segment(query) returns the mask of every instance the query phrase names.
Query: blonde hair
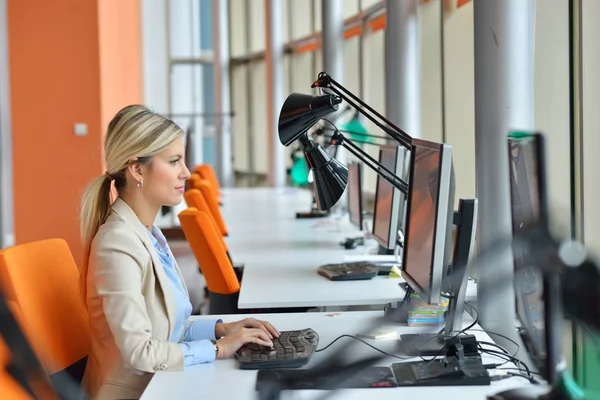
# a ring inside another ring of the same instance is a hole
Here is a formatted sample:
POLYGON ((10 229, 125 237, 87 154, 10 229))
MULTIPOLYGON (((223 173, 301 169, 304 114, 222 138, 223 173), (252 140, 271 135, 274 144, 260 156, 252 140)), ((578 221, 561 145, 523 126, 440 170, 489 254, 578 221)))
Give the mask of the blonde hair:
POLYGON ((106 220, 110 212, 111 202, 111 185, 113 180, 117 193, 126 187, 126 170, 133 158, 139 163, 149 163, 152 156, 156 155, 172 144, 176 140, 184 135, 183 130, 172 121, 140 105, 130 105, 120 110, 113 118, 109 124, 104 142, 104 151, 106 167, 106 173, 96 178, 84 192, 80 214, 80 232, 83 245, 84 255, 81 271, 80 289, 85 302, 86 288, 87 270, 92 242, 99 228, 106 220))

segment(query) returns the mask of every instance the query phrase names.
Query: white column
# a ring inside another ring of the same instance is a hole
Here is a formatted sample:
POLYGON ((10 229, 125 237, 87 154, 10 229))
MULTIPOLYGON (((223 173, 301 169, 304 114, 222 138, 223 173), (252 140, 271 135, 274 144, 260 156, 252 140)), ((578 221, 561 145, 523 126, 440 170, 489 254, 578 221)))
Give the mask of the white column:
MULTIPOLYGON (((386 0, 386 6, 385 55, 385 116, 392 122, 412 137, 420 138, 420 60, 418 28, 417 0, 386 0)), ((403 169, 400 176, 404 181, 409 182, 410 159, 407 149, 400 149, 404 154, 403 169)), ((404 224, 405 202, 401 201, 399 211, 400 229, 404 231, 404 224)), ((399 145, 394 139, 389 138, 387 143, 399 145)))
POLYGON ((168 106, 173 120, 185 130, 191 129, 191 142, 187 144, 190 148, 190 169, 203 162, 203 128, 213 119, 199 118, 194 115, 202 112, 201 79, 200 74, 201 66, 193 61, 200 57, 199 32, 199 3, 194 0, 167 0, 168 11, 167 16, 168 28, 168 60, 171 64, 168 72, 169 86, 168 106))
POLYGON ((0 248, 10 247, 15 244, 13 196, 14 196, 13 185, 13 172, 12 155, 10 95, 9 77, 7 17, 7 0, 0 0, 0 248))
POLYGON ((281 145, 278 136, 278 120, 281 107, 285 99, 283 91, 284 87, 284 47, 281 23, 283 18, 281 4, 280 0, 265 0, 266 22, 266 42, 267 94, 268 134, 268 144, 267 142, 269 164, 268 169, 268 181, 271 186, 280 187, 284 187, 286 183, 286 162, 285 164, 286 152, 285 147, 281 145))
MULTIPOLYGON (((478 249, 482 251, 498 242, 511 237, 512 233, 507 135, 512 130, 533 130, 533 73, 534 51, 533 45, 534 23, 534 0, 479 0, 474 2, 475 102, 476 184, 479 202, 478 249)), ((515 296, 512 280, 514 266, 511 249, 507 246, 496 258, 478 264, 478 302, 481 325, 487 329, 515 339, 515 296)))
POLYGON ((231 112, 230 95, 229 28, 228 0, 213 0, 213 24, 214 34, 213 38, 214 42, 213 48, 214 54, 214 69, 215 85, 214 89, 215 101, 215 112, 220 116, 217 120, 217 172, 221 185, 225 187, 230 187, 234 185, 232 142, 231 133, 231 118, 224 115, 231 112))
MULTIPOLYGON (((417 5, 417 0, 386 0, 386 13, 387 23, 385 31, 385 81, 386 117, 400 128, 413 137, 420 137, 420 64, 417 5)), ((391 138, 389 143, 396 142, 391 138)))
MULTIPOLYGON (((344 82, 344 34, 343 11, 343 0, 321 0, 322 8, 322 50, 323 70, 341 85, 343 86, 344 82)), ((343 164, 347 164, 346 150, 339 146, 335 158, 343 164)), ((334 123, 340 118, 343 111, 348 105, 343 103, 338 112, 328 116, 327 119, 334 123)), ((347 196, 342 196, 335 206, 344 209, 347 207, 347 196)))
POLYGON ((168 25, 165 14, 167 5, 166 0, 144 0, 141 2, 142 34, 142 54, 143 84, 144 104, 160 114, 168 114, 170 110, 168 90, 169 84, 169 68, 168 64, 169 52, 169 48, 167 28, 168 25))

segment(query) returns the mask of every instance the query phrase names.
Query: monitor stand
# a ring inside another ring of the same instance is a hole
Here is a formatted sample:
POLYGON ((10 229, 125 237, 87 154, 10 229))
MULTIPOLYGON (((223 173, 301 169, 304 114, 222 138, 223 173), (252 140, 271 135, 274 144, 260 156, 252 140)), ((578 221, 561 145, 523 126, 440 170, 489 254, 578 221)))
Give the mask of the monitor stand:
POLYGON ((311 209, 310 211, 300 212, 296 212, 296 219, 308 219, 323 218, 329 216, 329 210, 319 210, 316 206, 316 202, 314 196, 311 205, 311 209))
POLYGON ((388 249, 380 245, 379 245, 377 254, 380 255, 394 255, 394 250, 392 249, 388 249))
MULTIPOLYGON (((454 223, 457 227, 453 259, 453 265, 449 267, 443 287, 448 287, 447 296, 449 303, 448 308, 445 314, 445 326, 436 334, 405 334, 400 336, 400 340, 404 354, 412 356, 437 356, 442 355, 446 346, 446 338, 462 329, 462 319, 470 266, 469 262, 474 248, 474 242, 477 219, 477 199, 459 199, 459 210, 454 217, 454 223)), ((409 290, 403 301, 410 301, 409 290)), ((408 311, 408 302, 404 309, 408 311)))
MULTIPOLYGON (((446 346, 445 335, 442 334, 446 328, 443 328, 439 333, 434 333, 404 334, 400 336, 400 342, 403 350, 402 353, 407 355, 434 356, 439 356, 444 355, 444 350, 446 346)), ((411 296, 414 292, 412 288, 408 287, 404 298, 400 306, 396 308, 386 308, 384 312, 386 319, 391 320, 395 322, 406 323, 408 319, 409 309, 410 311, 411 296)))

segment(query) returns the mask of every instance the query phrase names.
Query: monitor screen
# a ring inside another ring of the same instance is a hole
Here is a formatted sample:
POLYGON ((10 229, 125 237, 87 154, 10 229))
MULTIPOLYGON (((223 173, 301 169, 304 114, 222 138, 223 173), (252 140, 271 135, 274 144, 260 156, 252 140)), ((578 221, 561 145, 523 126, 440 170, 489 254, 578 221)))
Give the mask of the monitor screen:
MULTIPOLYGON (((540 177, 539 170, 540 166, 535 137, 509 140, 509 162, 513 235, 517 235, 536 227, 541 220, 540 205, 541 196, 540 189, 540 177)), ((524 329, 526 345, 530 354, 539 361, 546 356, 543 279, 536 257, 533 257, 526 246, 513 246, 517 315, 524 329)))
MULTIPOLYGON (((394 194, 395 188, 385 179, 378 175, 377 177, 375 201, 372 234, 381 246, 390 249, 394 249, 397 233, 393 232, 397 230, 398 220, 399 199, 394 194)), ((397 175, 398 151, 398 146, 381 146, 379 156, 379 163, 397 175)))
POLYGON ((362 189, 362 164, 355 162, 351 162, 348 166, 348 209, 350 221, 351 223, 361 229, 362 229, 363 219, 362 189))
POLYGON ((413 288, 417 292, 429 291, 435 247, 434 245, 437 213, 440 177, 441 149, 418 146, 414 146, 412 154, 413 158, 407 205, 405 241, 403 259, 403 273, 409 276, 411 281, 417 286, 413 288))

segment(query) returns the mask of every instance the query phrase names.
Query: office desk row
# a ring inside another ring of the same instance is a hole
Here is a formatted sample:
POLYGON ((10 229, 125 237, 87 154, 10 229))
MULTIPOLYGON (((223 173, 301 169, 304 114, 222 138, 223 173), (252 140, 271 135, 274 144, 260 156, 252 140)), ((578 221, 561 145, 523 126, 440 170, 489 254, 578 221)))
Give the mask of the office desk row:
MULTIPOLYGON (((234 261, 244 263, 245 267, 238 304, 241 309, 300 307, 317 307, 378 306, 402 300, 405 292, 398 287, 402 280, 379 276, 367 281, 353 281, 335 282, 318 275, 316 271, 321 264, 344 262, 344 256, 365 254, 376 245, 372 239, 364 246, 360 246, 353 250, 347 250, 338 244, 347 237, 355 237, 363 235, 358 229, 350 224, 347 217, 303 220, 295 219, 295 212, 309 210, 312 196, 308 190, 288 188, 284 189, 270 188, 238 188, 224 190, 223 215, 229 226, 230 233, 226 240, 234 261)), ((476 286, 471 282, 468 288, 467 298, 472 299, 476 298, 476 286)))
MULTIPOLYGON (((255 388, 257 371, 238 369, 235 359, 217 360, 213 363, 191 366, 180 372, 160 372, 156 373, 143 395, 141 400, 186 399, 257 399, 255 388)), ((383 314, 379 311, 355 311, 332 313, 303 313, 252 315, 253 317, 270 321, 280 330, 293 330, 307 328, 313 328, 319 336, 319 350, 343 334, 354 334, 362 332, 383 314)), ((352 389, 340 390, 332 395, 332 399, 362 400, 366 398, 375 399, 441 399, 482 400, 487 396, 504 390, 529 384, 524 378, 514 377, 506 380, 495 382, 488 386, 407 387, 388 388, 352 389)), ((313 366, 345 346, 352 345, 348 352, 351 357, 360 358, 376 355, 375 350, 350 338, 343 338, 324 351, 315 353, 306 367, 313 366)), ((391 354, 397 349, 399 343, 397 339, 367 341, 374 346, 391 354)), ((286 392, 287 398, 292 394, 294 399, 310 399, 322 395, 324 391, 308 390, 286 392)), ((382 328, 396 330, 399 334, 420 332, 419 328, 411 328, 397 324, 389 323, 382 328)), ((479 330, 471 331, 480 341, 491 341, 489 335, 479 330)), ((248 315, 224 315, 219 317, 226 322, 246 317, 248 315)), ((390 357, 381 359, 377 365, 388 366, 395 362, 402 362, 390 357)), ((499 363, 499 359, 493 356, 483 355, 483 363, 499 363)), ((505 367, 515 367, 508 363, 505 367)), ((410 360, 421 360, 418 357, 410 360)))

